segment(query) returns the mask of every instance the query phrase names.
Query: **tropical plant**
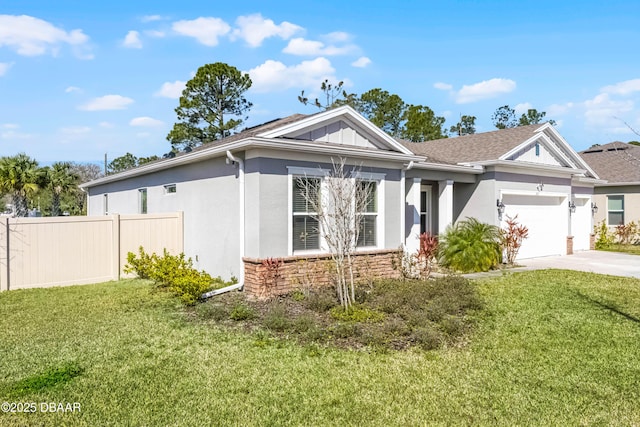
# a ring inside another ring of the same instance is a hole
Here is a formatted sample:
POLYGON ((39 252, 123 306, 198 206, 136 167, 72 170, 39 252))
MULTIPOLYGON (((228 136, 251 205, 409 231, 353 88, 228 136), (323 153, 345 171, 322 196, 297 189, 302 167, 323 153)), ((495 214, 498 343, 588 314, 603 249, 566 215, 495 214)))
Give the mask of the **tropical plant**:
POLYGON ((46 182, 46 171, 38 167, 37 161, 31 158, 24 153, 21 153, 15 156, 0 158, 0 191, 10 196, 14 207, 16 216, 27 216, 29 198, 36 194, 38 190, 45 186, 46 182))
POLYGON ((609 229, 604 219, 594 226, 595 244, 595 249, 604 249, 608 248, 613 245, 615 240, 615 236, 609 229))
POLYGON ((498 227, 481 222, 474 218, 469 218, 450 226, 440 235, 439 244, 439 261, 442 266, 464 273, 482 271, 487 271, 500 263, 501 255, 499 242, 500 238, 500 231, 498 227))
POLYGON ((636 235, 638 232, 638 225, 633 221, 626 224, 620 224, 616 226, 614 232, 616 236, 618 244, 626 245, 634 243, 636 239, 636 235))
POLYGON ((51 216, 59 216, 61 212, 60 205, 60 201, 62 194, 66 193, 75 188, 79 181, 80 177, 73 172, 71 163, 67 162, 56 162, 47 170, 48 174, 48 185, 52 193, 51 216))
POLYGON ((514 264, 518 253, 524 239, 528 238, 528 227, 520 224, 516 221, 517 215, 513 218, 507 215, 506 218, 506 228, 500 230, 500 241, 502 249, 505 251, 506 263, 510 265, 514 264))
POLYGON ((417 266, 422 279, 427 279, 431 274, 437 253, 438 247, 438 239, 437 237, 425 232, 419 236, 419 247, 416 256, 417 266))

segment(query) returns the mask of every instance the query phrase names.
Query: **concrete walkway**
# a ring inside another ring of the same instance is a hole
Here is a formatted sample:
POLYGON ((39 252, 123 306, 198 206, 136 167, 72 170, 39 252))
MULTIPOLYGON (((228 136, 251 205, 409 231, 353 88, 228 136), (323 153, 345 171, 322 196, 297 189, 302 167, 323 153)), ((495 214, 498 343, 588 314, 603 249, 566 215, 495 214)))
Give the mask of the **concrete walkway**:
POLYGON ((543 269, 564 269, 620 276, 640 278, 640 256, 622 253, 598 251, 582 251, 572 255, 544 257, 521 260, 517 263, 523 266, 507 270, 492 271, 485 273, 475 273, 463 275, 468 278, 478 278, 495 276, 499 276, 504 273, 543 269))

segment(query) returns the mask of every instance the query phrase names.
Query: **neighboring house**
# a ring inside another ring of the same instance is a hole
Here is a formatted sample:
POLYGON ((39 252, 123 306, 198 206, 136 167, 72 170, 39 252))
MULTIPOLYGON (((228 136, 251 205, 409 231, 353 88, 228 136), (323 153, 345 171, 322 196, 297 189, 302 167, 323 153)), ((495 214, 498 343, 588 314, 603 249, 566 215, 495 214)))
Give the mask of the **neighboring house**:
MULTIPOLYGON (((401 245, 414 252, 421 232, 439 233, 455 221, 469 217, 500 226, 507 215, 515 216, 531 230, 522 248, 521 258, 567 253, 567 240, 572 235, 575 250, 588 249, 591 229, 591 196, 597 176, 550 124, 543 124, 423 143, 398 142, 349 107, 345 106, 312 115, 296 115, 264 124, 169 159, 165 159, 83 184, 88 193, 88 215, 184 211, 185 253, 196 261, 196 265, 215 275, 237 276, 242 280, 248 265, 272 256, 291 261, 327 253, 313 217, 301 201, 297 178, 320 181, 332 167, 332 160, 343 158, 360 170, 357 178, 374 184, 372 209, 367 211, 359 250, 387 263, 401 245)), ((247 273, 247 282, 258 280, 256 275, 247 273)))
POLYGON ((594 202, 598 208, 594 218, 596 222, 605 221, 607 225, 614 226, 640 220, 640 147, 617 141, 603 145, 592 147, 581 152, 580 155, 601 178, 608 181, 596 184, 594 191, 594 202))

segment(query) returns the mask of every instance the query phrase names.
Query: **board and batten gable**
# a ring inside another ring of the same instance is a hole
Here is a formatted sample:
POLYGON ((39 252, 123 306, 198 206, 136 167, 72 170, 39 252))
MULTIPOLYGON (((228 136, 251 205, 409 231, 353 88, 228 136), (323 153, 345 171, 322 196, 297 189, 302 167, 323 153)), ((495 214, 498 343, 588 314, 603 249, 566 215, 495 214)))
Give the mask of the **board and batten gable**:
POLYGON ((508 160, 541 164, 553 166, 565 166, 559 156, 550 149, 550 147, 543 141, 537 140, 529 144, 507 158, 508 160))
POLYGON ((348 145, 366 148, 381 149, 387 149, 382 144, 378 143, 364 135, 342 119, 338 121, 321 125, 313 129, 298 133, 293 133, 290 137, 301 140, 334 143, 332 144, 348 145))
POLYGON ((221 276, 226 279, 232 276, 238 276, 241 268, 241 261, 237 255, 239 251, 239 210, 237 167, 226 164, 225 158, 221 157, 190 164, 157 171, 149 174, 119 180, 88 188, 89 216, 103 215, 104 195, 108 194, 108 202, 109 214, 138 214, 139 189, 147 188, 147 214, 182 211, 184 215, 184 248, 186 256, 192 258, 196 268, 205 270, 214 276, 221 276), (167 192, 166 187, 175 185, 175 192, 167 192))

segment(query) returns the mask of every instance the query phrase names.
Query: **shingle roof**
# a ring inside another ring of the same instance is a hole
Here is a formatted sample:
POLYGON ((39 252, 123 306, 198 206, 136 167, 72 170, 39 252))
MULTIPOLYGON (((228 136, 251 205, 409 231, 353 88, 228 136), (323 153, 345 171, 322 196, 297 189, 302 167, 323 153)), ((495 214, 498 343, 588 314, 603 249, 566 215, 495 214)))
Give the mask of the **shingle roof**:
POLYGON ((535 135, 537 130, 545 124, 530 125, 451 138, 427 141, 416 143, 403 140, 397 140, 415 154, 427 156, 428 161, 453 164, 476 161, 496 160, 509 151, 535 135))
POLYGON ((604 145, 591 148, 578 153, 600 177, 612 183, 633 182, 640 182, 640 146, 636 146, 617 141, 615 141, 604 145))

